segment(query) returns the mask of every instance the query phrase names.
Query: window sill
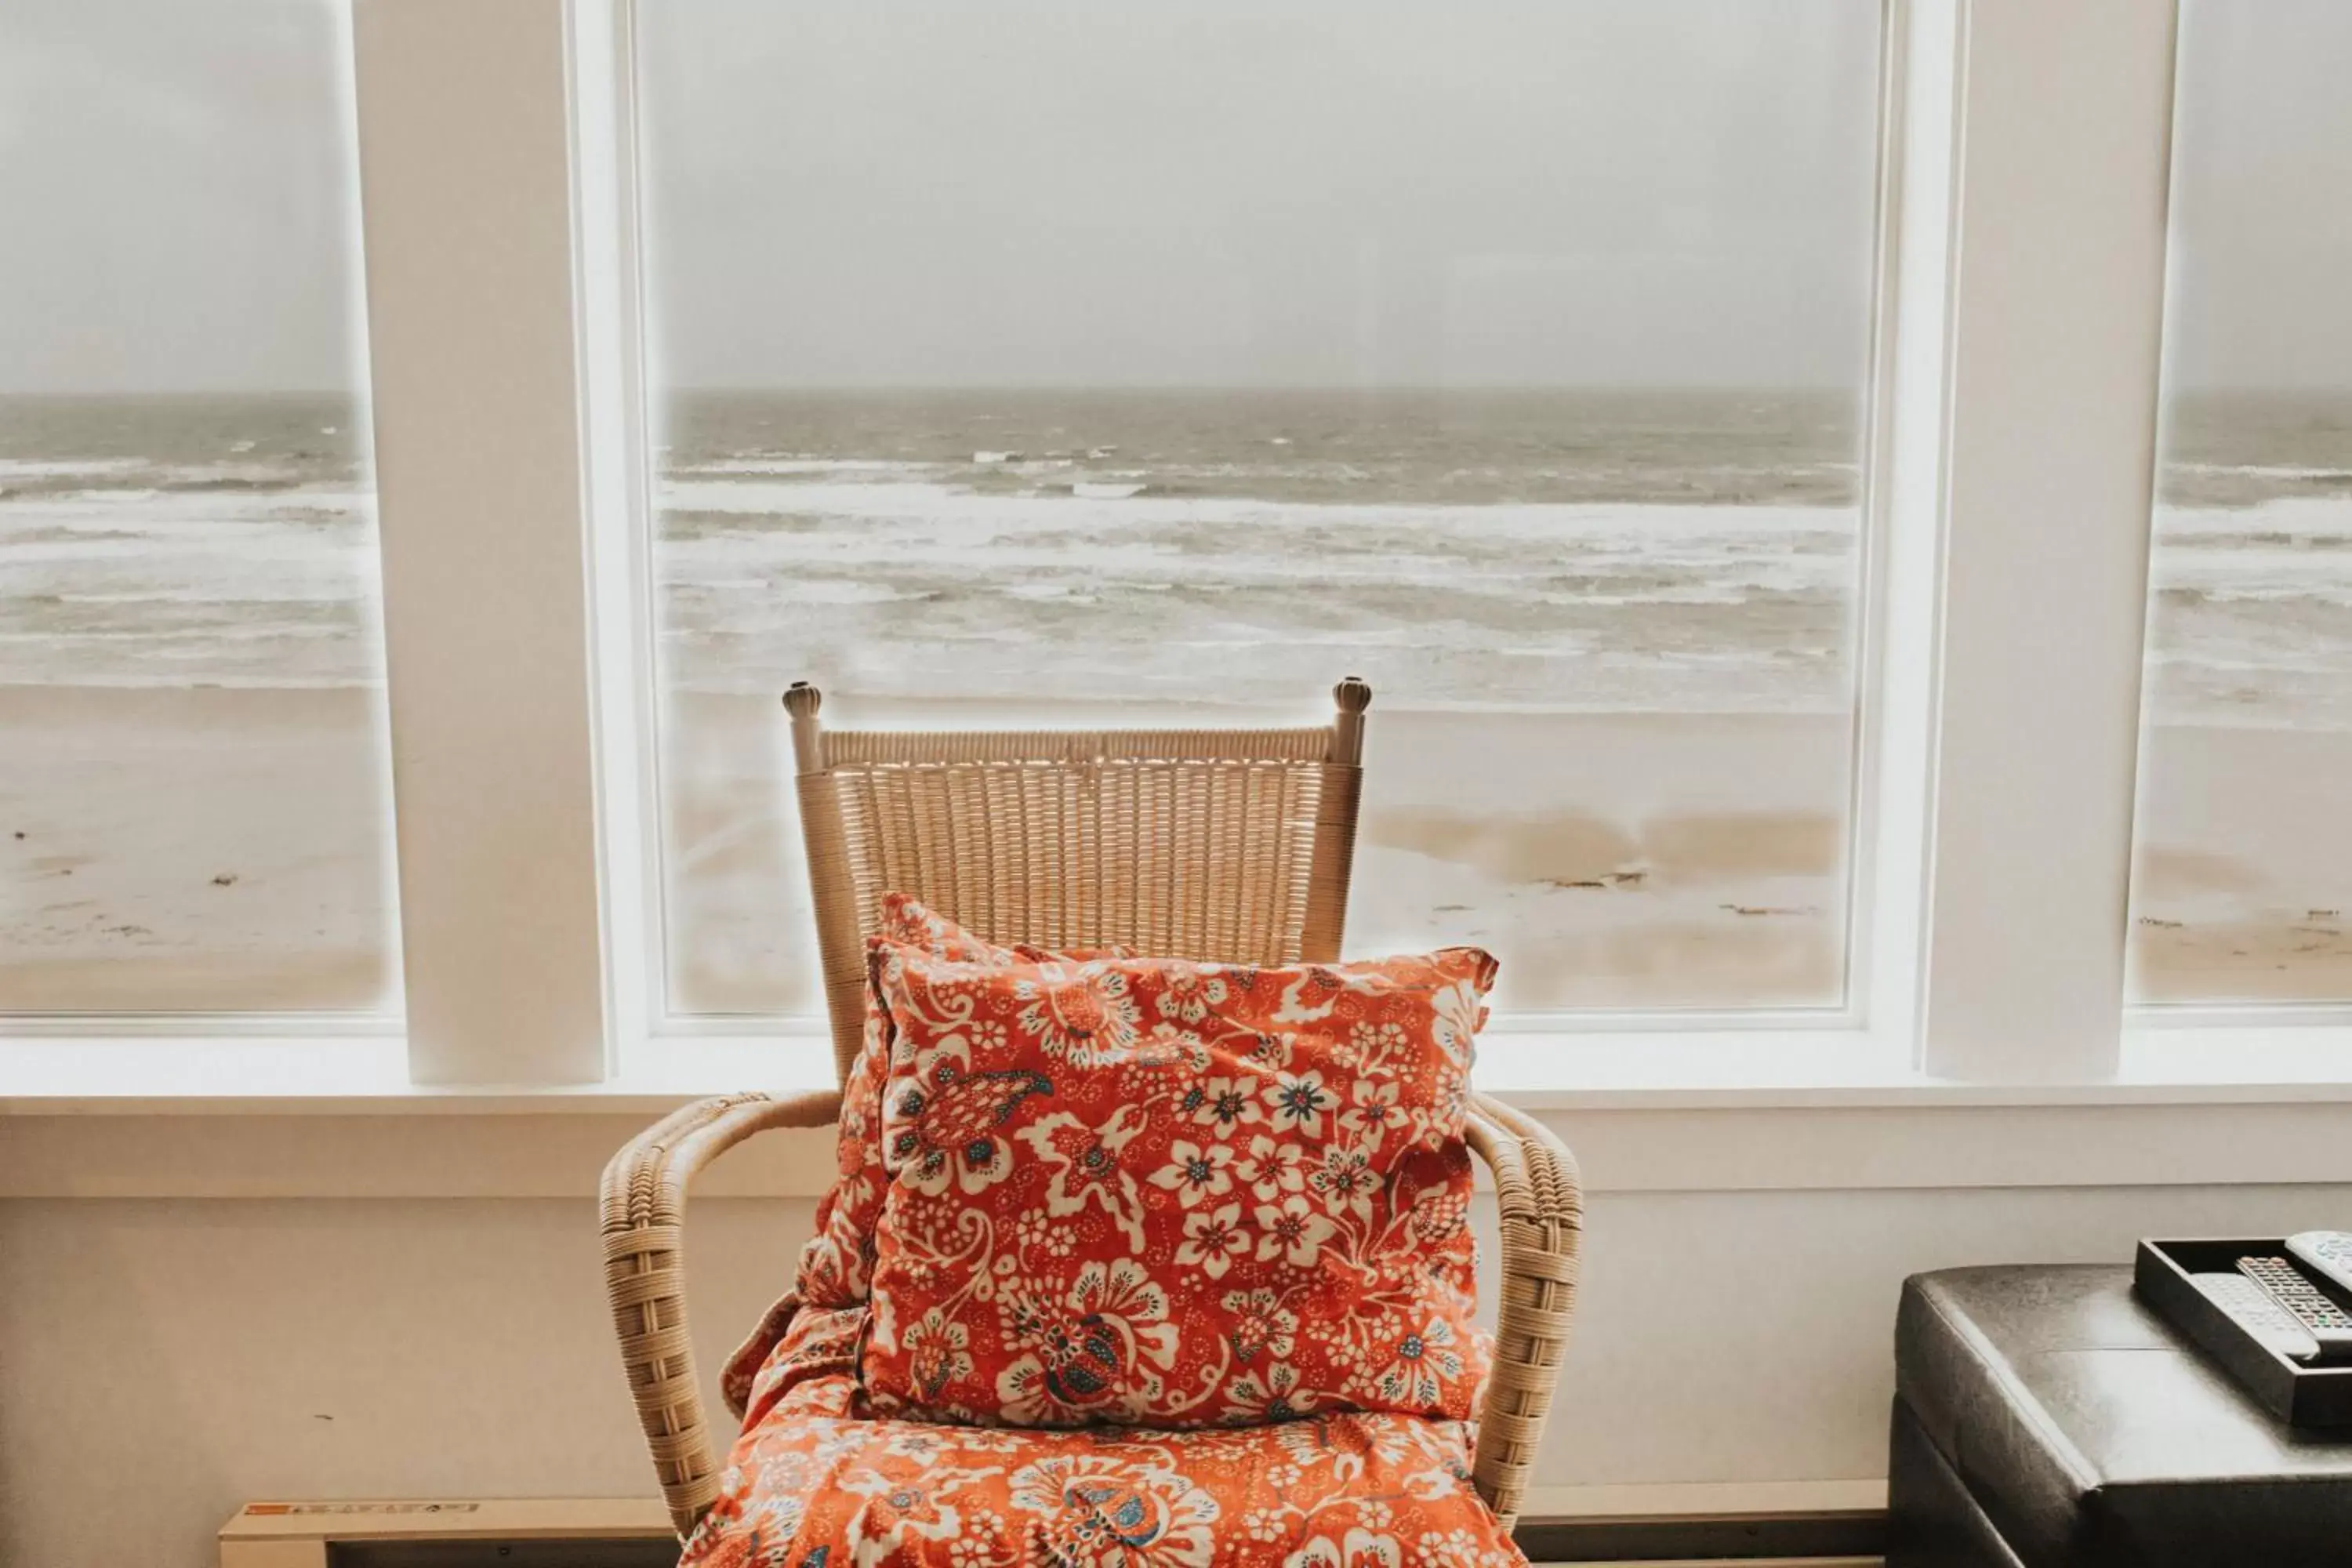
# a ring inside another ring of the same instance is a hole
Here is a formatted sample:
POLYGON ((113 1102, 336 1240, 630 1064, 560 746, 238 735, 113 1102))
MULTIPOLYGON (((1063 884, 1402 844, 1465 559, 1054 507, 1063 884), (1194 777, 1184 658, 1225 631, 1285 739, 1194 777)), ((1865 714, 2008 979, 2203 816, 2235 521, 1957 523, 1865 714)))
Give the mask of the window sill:
MULTIPOLYGON (((1906 1064, 1903 1051, 1859 1031, 1738 1030, 1598 1033, 1496 1031, 1481 1039, 1476 1087, 1507 1102, 1532 1110, 2171 1105, 2352 1102, 2352 1028, 2246 1027, 2137 1029, 2126 1036, 2122 1072, 2110 1081, 1992 1084, 1934 1078, 1906 1064)), ((425 1085, 410 1081, 404 1042, 396 1035, 322 1037, 20 1037, 0 1039, 0 1115, 408 1114, 660 1114, 698 1098, 756 1088, 782 1095, 827 1089, 835 1083, 824 1037, 814 1035, 681 1037, 646 1041, 625 1054, 623 1070, 602 1083, 570 1085, 425 1085)))
MULTIPOLYGON (((2098 1084, 1981 1085, 1928 1079, 1853 1036, 1762 1032, 1603 1037, 1498 1033, 1485 1044, 1480 1086, 1542 1116, 1576 1151, 1590 1194, 2352 1184, 2352 1037, 2336 1030, 2157 1030, 2134 1038, 2125 1076, 2098 1084)), ((455 1088, 410 1085, 401 1041, 376 1036, 319 1039, 22 1038, 0 1040, 0 1198, 242 1199, 545 1199, 586 1204, 611 1153, 656 1116, 702 1095, 755 1087, 785 1093, 832 1086, 824 1040, 806 1037, 665 1039, 612 1081, 590 1086, 455 1088)), ((832 1175, 832 1139, 820 1128, 762 1136, 714 1166, 696 1190, 707 1197, 814 1198, 832 1175)))
POLYGON ((633 1052, 625 1070, 601 1083, 569 1085, 429 1085, 411 1081, 404 1039, 395 1036, 239 1037, 203 1037, 0 1038, 0 1115, 613 1114, 659 1115, 698 1098, 755 1088, 782 1095, 834 1087, 835 1079, 824 1042, 819 1037, 671 1041, 633 1052))

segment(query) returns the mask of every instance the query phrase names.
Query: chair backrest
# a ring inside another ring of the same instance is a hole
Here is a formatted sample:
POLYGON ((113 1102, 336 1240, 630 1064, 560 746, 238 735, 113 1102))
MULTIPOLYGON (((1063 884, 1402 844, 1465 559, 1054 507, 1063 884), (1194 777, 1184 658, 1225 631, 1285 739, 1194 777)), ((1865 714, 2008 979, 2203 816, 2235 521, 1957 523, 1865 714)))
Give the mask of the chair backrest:
POLYGON ((844 731, 821 727, 819 690, 799 682, 786 693, 797 767, 797 787, 837 1070, 845 1079, 861 1041, 865 998, 864 940, 876 928, 882 894, 903 890, 991 941, 1064 949, 1118 945, 1158 955, 1256 964, 1336 960, 1340 948, 1361 784, 1362 727, 1371 689, 1352 676, 1335 688, 1335 722, 1309 729, 1069 731, 844 731))

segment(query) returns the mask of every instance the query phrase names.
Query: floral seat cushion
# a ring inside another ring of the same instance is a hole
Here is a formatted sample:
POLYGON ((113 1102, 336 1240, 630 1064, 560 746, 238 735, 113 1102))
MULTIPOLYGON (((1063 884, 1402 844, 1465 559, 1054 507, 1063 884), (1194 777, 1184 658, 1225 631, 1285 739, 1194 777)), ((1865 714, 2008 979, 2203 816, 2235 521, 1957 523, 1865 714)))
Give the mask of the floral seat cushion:
POLYGON ((717 1501, 688 1545, 680 1568, 1521 1568, 1526 1562, 1472 1488, 1461 1424, 1387 1413, 1349 1413, 1245 1428, 1186 1430, 973 1428, 851 1416, 855 1388, 844 1351, 855 1314, 805 1313, 771 1364, 756 1419, 737 1441, 717 1501))

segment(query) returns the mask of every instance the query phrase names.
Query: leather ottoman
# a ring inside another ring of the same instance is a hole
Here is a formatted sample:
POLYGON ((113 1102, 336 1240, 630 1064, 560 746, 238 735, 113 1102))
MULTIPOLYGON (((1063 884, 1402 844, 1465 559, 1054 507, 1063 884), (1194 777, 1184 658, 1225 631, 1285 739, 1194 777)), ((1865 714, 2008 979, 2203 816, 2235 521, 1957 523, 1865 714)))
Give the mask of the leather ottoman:
POLYGON ((1916 1276, 1905 1282, 1896 1331, 1897 1386, 1889 1472, 1889 1568, 2122 1568, 2122 1564, 2177 1568, 2352 1568, 2352 1432, 2310 1435, 2278 1423, 2132 1297, 2128 1266, 1969 1268, 1916 1276))

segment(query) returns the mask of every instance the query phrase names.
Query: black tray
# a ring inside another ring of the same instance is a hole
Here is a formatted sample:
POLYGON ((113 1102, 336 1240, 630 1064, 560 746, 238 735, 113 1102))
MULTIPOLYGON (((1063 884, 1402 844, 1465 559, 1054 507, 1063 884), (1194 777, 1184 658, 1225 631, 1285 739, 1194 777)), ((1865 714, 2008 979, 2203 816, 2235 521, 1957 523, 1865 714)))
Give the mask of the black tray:
MULTIPOLYGON (((2141 1240, 2137 1249, 2134 1285, 2138 1299, 2221 1365, 2260 1404, 2278 1418, 2298 1427, 2352 1427, 2352 1362, 2298 1363, 2265 1347, 2201 1293, 2188 1277, 2194 1273, 2234 1273, 2237 1258, 2249 1256, 2291 1257, 2282 1238, 2141 1240)), ((2314 1271, 2304 1269, 2315 1287, 2352 1310, 2352 1297, 2314 1271)))

